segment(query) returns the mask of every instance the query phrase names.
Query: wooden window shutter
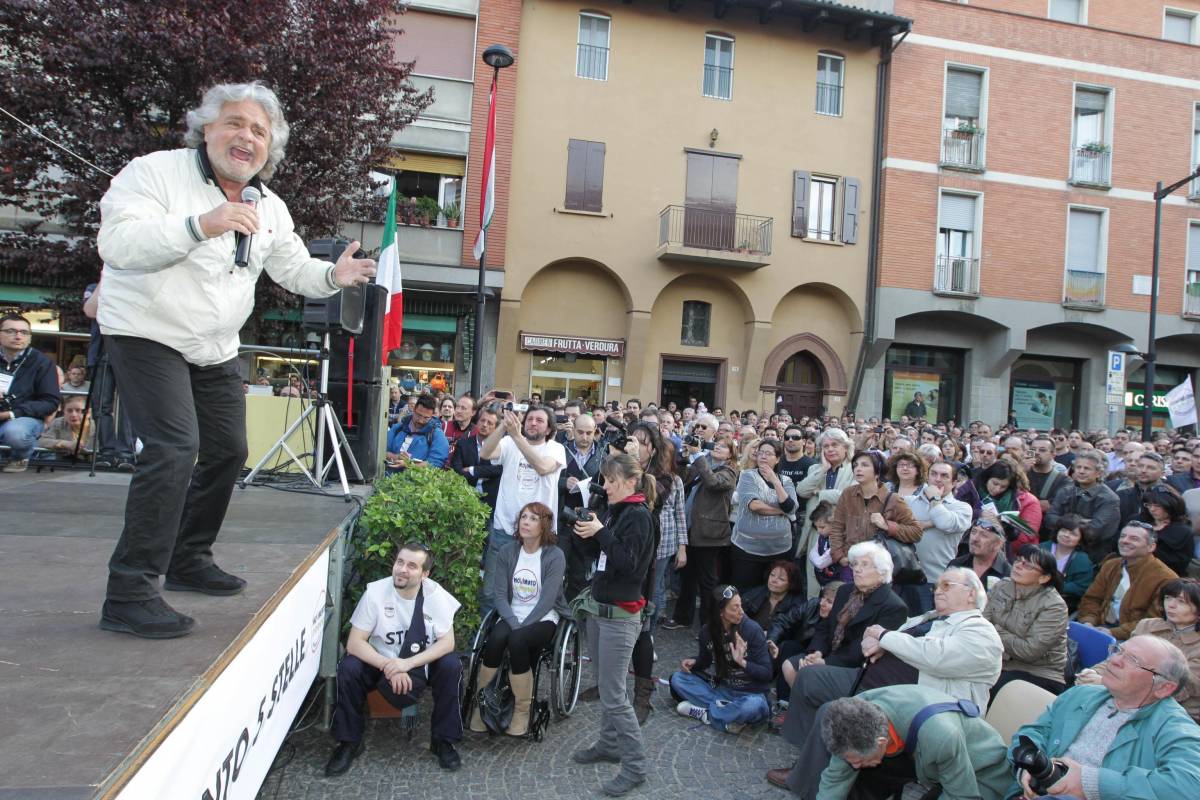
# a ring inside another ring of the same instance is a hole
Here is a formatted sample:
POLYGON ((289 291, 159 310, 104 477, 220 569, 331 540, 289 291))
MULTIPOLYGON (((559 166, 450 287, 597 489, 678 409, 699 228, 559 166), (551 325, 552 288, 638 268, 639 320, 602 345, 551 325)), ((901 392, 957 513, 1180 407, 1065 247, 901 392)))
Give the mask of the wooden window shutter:
POLYGON ((856 178, 846 177, 842 179, 843 185, 843 208, 841 230, 841 242, 848 244, 855 244, 857 240, 860 213, 859 209, 860 197, 860 181, 856 178))
POLYGON ((810 181, 810 172, 797 170, 793 174, 793 207, 791 236, 802 238, 806 237, 808 225, 808 209, 810 181))
POLYGON ((597 212, 602 212, 603 182, 604 174, 605 146, 604 142, 586 142, 587 149, 586 164, 584 175, 584 196, 582 210, 597 212))
POLYGON ((585 189, 585 180, 587 161, 587 142, 583 140, 570 139, 568 146, 568 157, 564 206, 571 210, 584 210, 586 202, 585 189))

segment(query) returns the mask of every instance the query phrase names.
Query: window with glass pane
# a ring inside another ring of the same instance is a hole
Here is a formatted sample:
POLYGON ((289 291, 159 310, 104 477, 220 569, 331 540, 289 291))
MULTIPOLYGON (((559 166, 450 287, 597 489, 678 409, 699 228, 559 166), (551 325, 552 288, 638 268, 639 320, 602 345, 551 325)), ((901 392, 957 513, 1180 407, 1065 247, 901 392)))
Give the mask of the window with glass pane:
POLYGON ((1055 20, 1073 23, 1082 23, 1083 4, 1084 0, 1051 0, 1049 10, 1049 18, 1055 20))
POLYGON ((711 304, 701 301, 684 301, 683 308, 681 339, 681 345, 706 347, 709 343, 711 304))
MULTIPOLYGON (((1191 165, 1194 171, 1197 166, 1200 166, 1200 103, 1194 107, 1193 140, 1192 161, 1191 165)), ((1190 186, 1189 193, 1190 197, 1196 197, 1200 196, 1200 177, 1193 180, 1190 186)))
POLYGON ((1081 148, 1091 144, 1102 145, 1106 143, 1106 127, 1105 118, 1108 100, 1108 92, 1082 88, 1075 91, 1075 147, 1081 148))
POLYGON ((705 39, 705 53, 703 91, 705 96, 723 99, 731 99, 732 91, 733 58, 734 44, 733 40, 708 34, 705 39))
POLYGON ((607 80, 610 28, 610 18, 586 13, 580 15, 577 55, 577 77, 598 80, 607 80))
POLYGON ((844 76, 844 58, 827 54, 818 54, 818 61, 816 96, 816 111, 821 114, 837 116, 842 115, 842 100, 844 76))
POLYGON ((1071 209, 1069 220, 1067 265, 1069 270, 1100 272, 1104 269, 1100 262, 1103 215, 1100 211, 1081 209, 1071 209))
POLYGON ((1195 23, 1195 15, 1168 10, 1164 13, 1163 39, 1184 43, 1192 43, 1195 23))
POLYGON ((939 232, 937 244, 937 264, 935 286, 936 291, 972 294, 978 292, 978 280, 975 269, 974 254, 975 250, 974 231, 976 220, 976 197, 971 195, 947 194, 941 194, 939 205, 939 232))
POLYGON ((837 183, 834 179, 812 177, 808 213, 808 238, 829 241, 833 241, 835 236, 834 221, 835 197, 837 183))
POLYGON ((981 72, 952 67, 948 67, 946 81, 945 112, 944 129, 949 130, 965 129, 969 131, 977 128, 980 120, 981 97, 983 76, 981 72))

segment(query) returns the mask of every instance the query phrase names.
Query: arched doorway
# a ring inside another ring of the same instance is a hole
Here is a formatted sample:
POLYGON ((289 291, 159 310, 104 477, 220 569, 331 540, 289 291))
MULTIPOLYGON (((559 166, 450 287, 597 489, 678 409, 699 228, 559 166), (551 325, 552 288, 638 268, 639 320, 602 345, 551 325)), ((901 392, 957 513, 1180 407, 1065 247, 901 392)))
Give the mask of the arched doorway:
POLYGON ((820 415, 822 408, 822 400, 825 389, 825 383, 820 363, 811 353, 802 350, 793 354, 784 362, 775 379, 777 404, 787 409, 793 417, 820 415))

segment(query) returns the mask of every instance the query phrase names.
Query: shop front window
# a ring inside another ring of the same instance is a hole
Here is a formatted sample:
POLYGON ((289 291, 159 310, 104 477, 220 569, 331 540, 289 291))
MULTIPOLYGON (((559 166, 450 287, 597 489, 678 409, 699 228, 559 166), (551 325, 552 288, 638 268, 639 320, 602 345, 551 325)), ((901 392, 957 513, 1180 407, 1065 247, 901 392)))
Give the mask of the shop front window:
POLYGON ((455 363, 457 355, 458 323, 457 318, 413 314, 405 316, 401 347, 391 352, 389 359, 393 377, 406 393, 455 393, 455 363))
POLYGON ((1076 389, 1080 382, 1080 361, 1026 356, 1015 361, 1011 371, 1009 416, 1015 419, 1017 427, 1024 429, 1048 430, 1055 427, 1070 429, 1077 426, 1079 396, 1076 389))
MULTIPOLYGON (((1155 381, 1153 389, 1152 425, 1155 430, 1164 430, 1170 427, 1170 414, 1166 396, 1172 389, 1181 384, 1192 374, 1189 369, 1158 364, 1155 370, 1155 381)), ((1128 373, 1126 377, 1125 408, 1125 426, 1141 429, 1143 421, 1145 394, 1145 370, 1144 365, 1128 373)))
POLYGON ((593 358, 567 353, 536 352, 531 354, 531 374, 529 395, 540 394, 544 403, 549 403, 561 398, 582 400, 591 405, 600 405, 603 401, 603 389, 606 376, 607 359, 593 358))
POLYGON ((923 406, 925 420, 930 423, 943 422, 953 419, 960 421, 961 376, 963 372, 963 354, 959 351, 899 345, 889 348, 886 359, 883 412, 885 416, 894 421, 906 416, 913 418, 919 417, 923 406))

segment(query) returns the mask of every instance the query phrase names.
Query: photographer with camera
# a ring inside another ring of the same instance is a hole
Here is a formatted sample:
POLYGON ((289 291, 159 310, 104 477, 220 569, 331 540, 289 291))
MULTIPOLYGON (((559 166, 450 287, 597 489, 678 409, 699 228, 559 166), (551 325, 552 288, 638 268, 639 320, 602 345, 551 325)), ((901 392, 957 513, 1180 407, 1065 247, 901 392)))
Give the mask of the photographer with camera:
MULTIPOLYGON (((574 515, 569 520, 564 512, 578 513, 585 505, 580 486, 581 481, 594 481, 598 476, 606 447, 596 444, 596 424, 589 415, 578 415, 574 421, 572 431, 573 439, 565 444, 566 466, 559 474, 558 483, 560 545, 566 555, 566 595, 569 600, 574 599, 586 584, 588 567, 591 559, 573 536, 569 535, 574 522, 574 515)), ((599 487, 590 483, 589 495, 599 491, 599 487)))
POLYGON ((1177 800, 1200 797, 1200 729, 1174 698, 1189 681, 1187 658, 1174 644, 1154 636, 1134 636, 1124 643, 1111 645, 1101 685, 1073 686, 1057 698, 1034 723, 1020 727, 1009 752, 1020 785, 1013 784, 1008 795, 1073 797, 1085 800, 1136 798, 1140 800, 1177 800))

